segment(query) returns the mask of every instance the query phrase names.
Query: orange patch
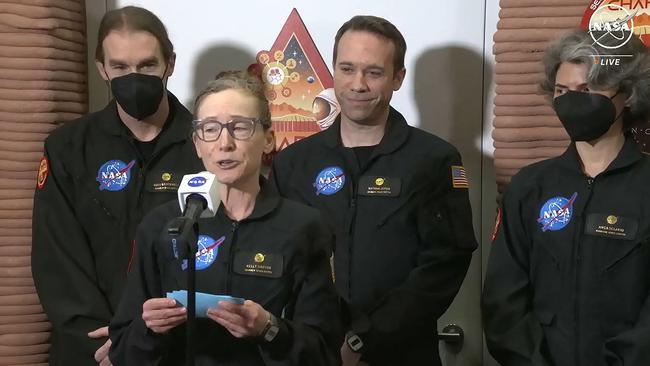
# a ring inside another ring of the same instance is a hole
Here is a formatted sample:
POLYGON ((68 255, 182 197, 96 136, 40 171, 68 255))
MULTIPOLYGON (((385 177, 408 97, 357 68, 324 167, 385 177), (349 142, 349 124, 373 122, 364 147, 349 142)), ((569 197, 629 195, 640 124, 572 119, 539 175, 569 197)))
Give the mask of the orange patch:
POLYGON ((48 161, 46 157, 42 157, 39 167, 37 179, 37 187, 40 189, 44 188, 44 186, 46 182, 49 170, 49 166, 48 161))
POLYGON ((493 242, 494 242, 498 233, 499 229, 501 225, 502 219, 502 212, 501 207, 500 207, 498 208, 497 209, 497 214, 495 220, 495 225, 492 233, 491 240, 493 242))

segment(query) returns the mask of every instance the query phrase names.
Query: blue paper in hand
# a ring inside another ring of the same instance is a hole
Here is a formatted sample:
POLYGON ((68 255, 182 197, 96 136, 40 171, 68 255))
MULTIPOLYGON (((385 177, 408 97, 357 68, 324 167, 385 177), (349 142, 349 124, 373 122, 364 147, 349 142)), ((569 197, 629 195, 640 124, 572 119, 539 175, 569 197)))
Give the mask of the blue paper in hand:
MULTIPOLYGON (((196 294, 196 301, 195 312, 196 316, 204 318, 207 317, 207 310, 210 308, 218 308, 218 301, 226 301, 241 305, 244 303, 245 299, 224 295, 216 295, 198 292, 196 294)), ((172 298, 185 307, 187 303, 187 290, 180 290, 178 291, 168 292, 166 295, 167 298, 172 298)))

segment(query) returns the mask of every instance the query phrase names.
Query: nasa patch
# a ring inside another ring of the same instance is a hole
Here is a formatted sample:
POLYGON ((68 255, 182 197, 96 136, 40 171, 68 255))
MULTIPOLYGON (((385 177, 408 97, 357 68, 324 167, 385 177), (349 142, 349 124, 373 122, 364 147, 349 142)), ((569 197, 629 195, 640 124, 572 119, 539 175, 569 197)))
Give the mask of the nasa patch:
POLYGON ((207 182, 207 179, 203 177, 199 176, 195 176, 197 177, 194 177, 188 181, 188 186, 193 187, 199 187, 203 185, 207 182))
POLYGON ((218 255, 218 248, 225 240, 225 236, 220 237, 218 240, 214 240, 212 237, 205 235, 199 235, 197 246, 196 261, 195 259, 196 270, 202 270, 212 265, 216 259, 218 255))
POLYGON ((321 194, 326 195, 332 195, 336 193, 344 186, 345 182, 345 174, 341 168, 337 166, 328 167, 319 172, 313 184, 315 188, 317 196, 321 194))
POLYGON ((127 164, 120 160, 110 160, 101 165, 98 171, 96 179, 99 184, 99 190, 101 191, 105 190, 110 191, 119 191, 125 188, 128 184, 130 180, 132 167, 135 165, 135 160, 133 160, 127 164))
POLYGON ((577 192, 574 192, 572 196, 568 199, 560 196, 554 197, 546 201, 541 207, 537 221, 541 226, 542 231, 545 232, 549 230, 554 231, 560 230, 567 226, 571 219, 573 214, 573 204, 577 197, 577 192))

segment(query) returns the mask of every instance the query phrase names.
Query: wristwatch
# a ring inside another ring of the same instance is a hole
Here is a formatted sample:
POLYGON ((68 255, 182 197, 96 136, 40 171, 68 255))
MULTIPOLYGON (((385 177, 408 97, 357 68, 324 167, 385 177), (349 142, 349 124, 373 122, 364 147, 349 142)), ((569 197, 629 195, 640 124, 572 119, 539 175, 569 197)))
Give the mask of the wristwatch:
POLYGON ((363 349, 364 345, 363 341, 360 336, 352 331, 351 331, 346 334, 346 339, 345 339, 348 346, 353 352, 357 353, 361 353, 363 349))
POLYGON ((260 334, 261 339, 266 342, 271 342, 275 339, 278 334, 280 330, 278 321, 273 314, 269 312, 269 320, 260 334))

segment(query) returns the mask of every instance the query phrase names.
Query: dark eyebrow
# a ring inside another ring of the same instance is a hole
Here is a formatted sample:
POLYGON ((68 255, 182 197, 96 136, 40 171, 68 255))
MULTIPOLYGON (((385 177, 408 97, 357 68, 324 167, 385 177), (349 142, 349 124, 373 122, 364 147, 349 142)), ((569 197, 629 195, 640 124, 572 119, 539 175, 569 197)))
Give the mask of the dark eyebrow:
MULTIPOLYGON (((233 119, 239 118, 244 119, 250 119, 255 120, 260 118, 258 117, 254 117, 239 115, 231 115, 230 117, 231 121, 233 119)), ((217 121, 221 122, 214 116, 208 116, 204 118, 203 117, 202 121, 217 121)), ((223 123, 227 122, 228 121, 224 121, 223 123)))
POLYGON ((113 59, 109 59, 108 64, 112 66, 119 65, 126 65, 126 62, 125 62, 121 60, 113 59))
POLYGON ((139 61, 138 67, 143 67, 141 66, 149 65, 154 64, 152 65, 157 65, 158 63, 159 62, 157 57, 152 57, 145 59, 140 62, 139 61))
MULTIPOLYGON (((556 82, 555 87, 565 88, 569 89, 569 87, 559 83, 557 83, 556 82)), ((583 87, 588 86, 588 83, 581 83, 583 84, 579 84, 578 87, 583 87)))
POLYGON ((237 118, 248 119, 258 119, 258 117, 254 117, 239 115, 231 115, 231 119, 237 118))
MULTIPOLYGON (((382 73, 385 69, 384 67, 377 65, 370 65, 366 67, 365 70, 382 71, 382 73)), ((342 61, 337 64, 337 66, 346 66, 355 67, 355 66, 352 62, 346 61, 342 61)))

